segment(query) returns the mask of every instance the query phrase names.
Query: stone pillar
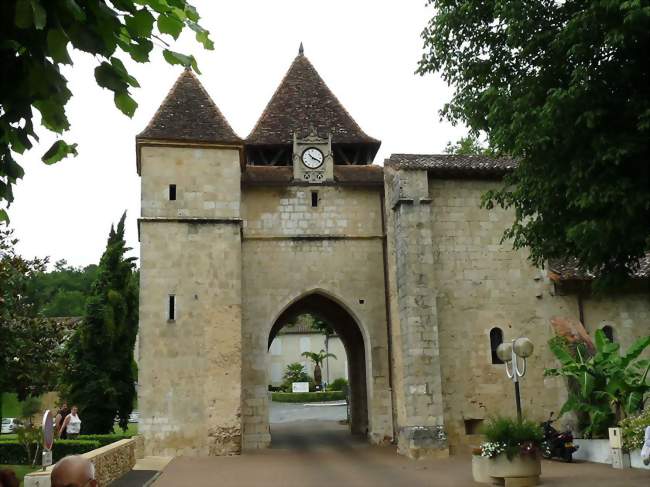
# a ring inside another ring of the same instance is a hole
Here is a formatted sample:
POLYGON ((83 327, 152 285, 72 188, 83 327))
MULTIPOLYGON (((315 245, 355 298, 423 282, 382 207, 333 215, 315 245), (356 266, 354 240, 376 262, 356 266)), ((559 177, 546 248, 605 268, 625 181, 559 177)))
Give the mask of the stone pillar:
POLYGON ((398 452, 411 458, 448 456, 448 445, 444 426, 435 283, 434 279, 431 211, 426 170, 402 170, 397 172, 393 182, 391 206, 394 213, 396 260, 397 309, 399 320, 403 366, 399 373, 403 374, 405 421, 398 427, 398 452))

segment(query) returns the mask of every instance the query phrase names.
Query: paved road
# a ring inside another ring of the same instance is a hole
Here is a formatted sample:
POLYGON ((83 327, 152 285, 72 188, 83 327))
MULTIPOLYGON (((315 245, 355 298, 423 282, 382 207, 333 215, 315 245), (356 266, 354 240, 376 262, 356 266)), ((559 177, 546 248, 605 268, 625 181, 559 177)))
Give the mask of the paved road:
MULTIPOLYGON (((454 456, 444 460, 412 461, 397 455, 393 446, 375 447, 347 433, 347 427, 335 421, 312 420, 276 423, 271 424, 273 443, 272 449, 248 452, 236 457, 175 458, 166 468, 153 487, 176 487, 183 486, 206 487, 319 487, 347 486, 371 487, 477 487, 471 476, 471 460, 469 456, 454 456)), ((569 464, 543 461, 543 485, 550 487, 648 487, 650 483, 650 472, 630 469, 623 471, 613 469, 606 465, 583 463, 569 464)))
POLYGON ((345 420, 347 415, 347 408, 345 403, 339 402, 328 403, 328 405, 298 404, 271 402, 269 423, 281 423, 307 421, 319 420, 338 421, 345 420))

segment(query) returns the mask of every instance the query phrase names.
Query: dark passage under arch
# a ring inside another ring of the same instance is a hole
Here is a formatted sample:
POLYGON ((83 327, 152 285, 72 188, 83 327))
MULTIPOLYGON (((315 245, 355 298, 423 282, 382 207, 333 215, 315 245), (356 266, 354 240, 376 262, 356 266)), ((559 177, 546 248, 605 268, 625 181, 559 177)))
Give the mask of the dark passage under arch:
POLYGON ((363 337, 358 325, 350 313, 335 301, 322 294, 316 292, 303 297, 290 305, 278 318, 273 325, 269 334, 267 349, 269 349, 274 339, 282 327, 295 321, 298 316, 309 313, 327 322, 341 339, 347 355, 350 393, 350 431, 355 434, 366 435, 368 430, 368 415, 366 369, 366 354, 363 337))

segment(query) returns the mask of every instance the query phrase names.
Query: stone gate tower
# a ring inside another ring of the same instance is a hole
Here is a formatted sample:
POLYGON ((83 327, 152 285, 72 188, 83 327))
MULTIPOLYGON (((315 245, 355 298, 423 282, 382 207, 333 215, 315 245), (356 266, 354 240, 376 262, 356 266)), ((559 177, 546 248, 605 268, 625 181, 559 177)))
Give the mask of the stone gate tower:
POLYGON ((589 334, 602 327, 626 349, 637 337, 650 334, 650 255, 641 264, 635 280, 623 292, 610 296, 589 295, 589 276, 569 263, 549 263, 550 272, 531 266, 524 250, 516 250, 501 238, 514 216, 507 210, 481 208, 482 193, 502 186, 500 179, 517 165, 513 159, 455 155, 392 154, 382 166, 372 164, 381 142, 363 131, 324 82, 301 49, 246 140, 238 138, 192 72, 183 72, 144 131, 136 139, 138 173, 141 177, 142 205, 139 232, 141 244, 139 390, 140 428, 148 455, 226 455, 269 446, 272 440, 269 418, 269 347, 282 327, 308 311, 332 325, 346 350, 351 396, 351 431, 380 444, 396 441, 398 452, 411 457, 447 455, 450 447, 461 450, 480 441, 478 434, 485 417, 511 411, 514 399, 495 349, 503 341, 527 335, 537 347, 521 390, 526 415, 541 421, 567 397, 563 383, 543 376, 543 369, 558 365, 545 344, 555 333, 552 324, 580 320, 589 334))
POLYGON ((139 234, 141 245, 140 340, 141 349, 139 407, 143 414, 139 429, 147 439, 147 451, 204 455, 236 454, 241 448, 241 343, 242 310, 241 267, 241 161, 243 142, 235 133, 194 75, 187 69, 182 73, 147 127, 137 138, 137 165, 142 184, 139 234))

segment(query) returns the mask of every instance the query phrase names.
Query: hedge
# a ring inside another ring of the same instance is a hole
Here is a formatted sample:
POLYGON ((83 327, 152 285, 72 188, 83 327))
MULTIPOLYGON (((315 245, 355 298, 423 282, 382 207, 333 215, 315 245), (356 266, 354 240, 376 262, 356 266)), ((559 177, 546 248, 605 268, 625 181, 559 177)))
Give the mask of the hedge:
MULTIPOLYGON (((82 454, 100 447, 101 445, 99 441, 77 440, 57 440, 54 445, 53 450, 53 460, 56 461, 68 455, 82 454)), ((23 446, 16 441, 11 442, 0 442, 0 464, 31 464, 32 460, 27 458, 27 454, 23 446)), ((37 458, 37 463, 40 463, 40 459, 37 458)))
POLYGON ((86 435, 80 435, 76 438, 77 440, 92 441, 96 441, 100 443, 100 446, 104 446, 114 442, 130 438, 134 435, 126 434, 117 434, 112 434, 94 435, 90 434, 86 435))
POLYGON ((306 392, 294 393, 272 392, 272 400, 276 402, 293 403, 303 403, 329 401, 344 400, 346 399, 345 393, 341 391, 329 391, 325 392, 306 392))

